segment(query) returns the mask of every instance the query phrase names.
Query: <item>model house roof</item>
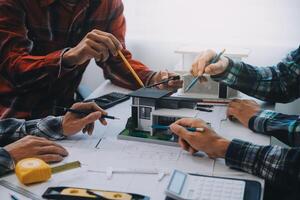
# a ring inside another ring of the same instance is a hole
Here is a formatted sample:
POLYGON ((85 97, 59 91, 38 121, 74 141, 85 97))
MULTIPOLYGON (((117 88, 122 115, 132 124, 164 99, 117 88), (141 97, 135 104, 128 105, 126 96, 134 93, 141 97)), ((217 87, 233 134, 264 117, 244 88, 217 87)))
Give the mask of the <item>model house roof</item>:
POLYGON ((133 97, 146 98, 155 99, 159 99, 163 97, 169 96, 174 92, 172 91, 166 90, 162 90, 154 88, 141 88, 133 92, 128 94, 129 96, 133 97))

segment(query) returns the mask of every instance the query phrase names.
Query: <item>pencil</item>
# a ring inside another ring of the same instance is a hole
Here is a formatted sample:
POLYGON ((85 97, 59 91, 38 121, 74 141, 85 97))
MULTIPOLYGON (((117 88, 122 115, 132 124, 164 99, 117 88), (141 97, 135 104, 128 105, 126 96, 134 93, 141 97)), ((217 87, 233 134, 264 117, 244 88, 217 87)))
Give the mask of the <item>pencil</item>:
MULTIPOLYGON (((55 107, 66 112, 70 112, 80 115, 88 115, 92 112, 82 110, 78 110, 69 108, 61 107, 62 106, 57 106, 55 107)), ((103 115, 102 114, 101 119, 111 119, 115 120, 116 119, 120 119, 118 118, 113 116, 107 115, 103 115)))
POLYGON ((11 194, 10 193, 11 200, 19 200, 17 197, 11 194))
POLYGON ((121 58, 122 59, 124 63, 130 71, 136 80, 140 85, 142 87, 144 87, 144 84, 143 83, 132 67, 123 54, 119 49, 118 52, 118 53, 121 58))
MULTIPOLYGON (((185 89, 185 92, 188 92, 195 84, 202 76, 203 75, 198 75, 200 76, 195 77, 191 82, 185 89)), ((224 50, 222 51, 216 56, 211 60, 210 64, 213 64, 219 61, 220 58, 224 53, 226 49, 222 49, 224 50)))

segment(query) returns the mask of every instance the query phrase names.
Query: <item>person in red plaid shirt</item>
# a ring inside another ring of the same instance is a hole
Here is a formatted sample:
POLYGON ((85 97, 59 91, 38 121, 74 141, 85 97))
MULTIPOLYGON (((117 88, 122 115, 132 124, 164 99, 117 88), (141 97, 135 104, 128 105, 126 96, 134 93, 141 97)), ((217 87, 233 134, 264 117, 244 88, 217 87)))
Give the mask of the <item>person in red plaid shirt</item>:
MULTIPOLYGON (((30 119, 41 118, 51 114, 62 114, 54 112, 54 105, 71 106, 74 102, 74 94, 81 80, 83 74, 90 60, 95 57, 97 65, 103 69, 105 78, 110 79, 115 85, 131 89, 136 89, 140 86, 117 55, 117 50, 121 50, 145 85, 157 82, 173 74, 165 71, 159 72, 154 72, 138 61, 132 59, 132 54, 125 48, 125 39, 126 25, 123 13, 123 4, 121 0, 6 0, 0 0, 0 119, 11 117, 30 119)), ((180 88, 182 84, 181 80, 171 82, 164 87, 180 88)))

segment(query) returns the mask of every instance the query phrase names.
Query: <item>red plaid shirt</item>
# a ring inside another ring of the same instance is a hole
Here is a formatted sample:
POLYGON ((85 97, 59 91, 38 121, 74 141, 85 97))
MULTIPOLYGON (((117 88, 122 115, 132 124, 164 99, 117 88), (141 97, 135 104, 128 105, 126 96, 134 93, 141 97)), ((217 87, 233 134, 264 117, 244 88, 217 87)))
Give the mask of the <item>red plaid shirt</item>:
MULTIPOLYGON (((61 60, 62 55, 68 48, 76 46, 90 30, 97 29, 111 33, 118 38, 125 48, 125 42, 124 40, 126 29, 125 19, 123 13, 123 5, 121 0, 79 0, 76 6, 72 9, 62 0, 0 0, 0 112, 1 118, 13 117, 30 119, 35 118, 40 118, 54 113, 53 105, 70 106, 74 101, 74 93, 80 82, 88 63, 77 66, 68 67, 62 65, 61 60)), ((115 84, 124 87, 134 89, 138 87, 138 84, 124 65, 120 58, 111 56, 107 62, 98 64, 103 70, 105 78, 109 79, 115 84)), ((131 53, 124 48, 123 52, 135 70, 141 78, 143 82, 147 82, 154 73, 141 63, 132 59, 131 53)))

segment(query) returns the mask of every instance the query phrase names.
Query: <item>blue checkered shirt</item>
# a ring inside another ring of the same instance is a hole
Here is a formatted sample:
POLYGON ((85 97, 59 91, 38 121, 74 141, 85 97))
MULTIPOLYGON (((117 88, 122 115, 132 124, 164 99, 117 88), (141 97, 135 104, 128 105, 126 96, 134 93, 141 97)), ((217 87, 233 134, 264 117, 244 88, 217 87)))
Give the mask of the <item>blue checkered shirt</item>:
MULTIPOLYGON (((300 118, 296 115, 287 115, 268 110, 263 110, 250 119, 249 124, 249 128, 258 133, 275 136, 293 148, 285 148, 277 146, 263 146, 255 145, 251 143, 235 139, 232 141, 226 154, 226 164, 231 167, 237 169, 256 175, 263 178, 275 186, 300 188, 300 118)), ((212 78, 244 93, 262 100, 272 102, 290 102, 300 97, 300 47, 292 52, 281 62, 275 66, 265 67, 255 67, 242 62, 235 62, 231 60, 229 66, 225 72, 212 78)))
POLYGON ((8 144, 28 135, 32 135, 46 138, 52 140, 58 140, 64 138, 62 130, 62 117, 54 117, 50 116, 44 119, 27 121, 18 119, 10 119, 0 120, 0 145, 1 143, 0 152, 0 175, 2 175, 9 171, 10 171, 14 168, 14 164, 13 160, 7 151, 2 147, 8 144))

